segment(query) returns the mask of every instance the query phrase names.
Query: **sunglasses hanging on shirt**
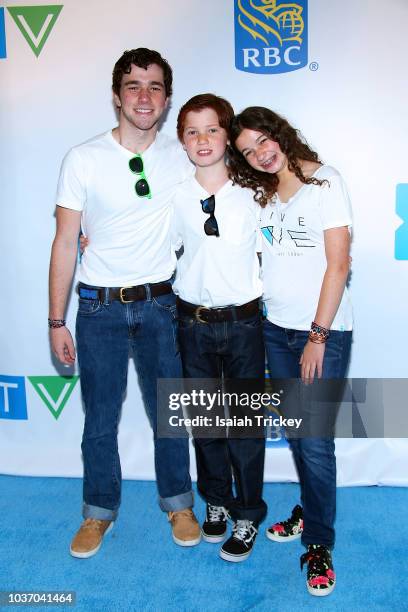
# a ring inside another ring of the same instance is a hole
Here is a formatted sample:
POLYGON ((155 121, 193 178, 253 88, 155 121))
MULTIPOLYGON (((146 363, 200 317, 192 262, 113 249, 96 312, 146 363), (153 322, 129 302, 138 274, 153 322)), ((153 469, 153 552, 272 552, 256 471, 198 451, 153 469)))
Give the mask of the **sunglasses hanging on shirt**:
POLYGON ((215 197, 216 196, 212 195, 207 198, 203 200, 200 200, 203 212, 211 216, 205 221, 204 226, 204 230, 206 235, 220 237, 217 221, 214 214, 215 208, 215 197))
POLYGON ((129 160, 129 168, 131 172, 140 176, 135 185, 135 189, 136 193, 139 197, 145 197, 149 199, 152 197, 150 187, 144 172, 144 166, 142 158, 140 154, 136 154, 134 157, 129 160))

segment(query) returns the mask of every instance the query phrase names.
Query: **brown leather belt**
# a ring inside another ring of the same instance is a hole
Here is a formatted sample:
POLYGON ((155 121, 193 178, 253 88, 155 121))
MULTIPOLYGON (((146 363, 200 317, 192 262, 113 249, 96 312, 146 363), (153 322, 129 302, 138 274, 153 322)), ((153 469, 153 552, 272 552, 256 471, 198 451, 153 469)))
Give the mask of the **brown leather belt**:
MULTIPOLYGON (((123 303, 128 303, 136 301, 146 300, 148 296, 146 285, 142 285, 129 287, 108 287, 110 288, 88 286, 81 283, 78 286, 78 293, 81 298, 86 299, 97 299, 102 302, 105 302, 107 292, 108 293, 108 301, 119 300, 123 303)), ((172 285, 168 282, 160 282, 162 283, 146 284, 149 288, 151 297, 159 297, 157 296, 168 294, 172 292, 172 285)))
POLYGON ((245 304, 238 306, 231 306, 223 308, 209 308, 189 303, 177 297, 177 307, 179 315, 187 315, 193 317, 198 321, 202 323, 215 323, 240 320, 254 316, 260 312, 260 305, 259 298, 245 304))

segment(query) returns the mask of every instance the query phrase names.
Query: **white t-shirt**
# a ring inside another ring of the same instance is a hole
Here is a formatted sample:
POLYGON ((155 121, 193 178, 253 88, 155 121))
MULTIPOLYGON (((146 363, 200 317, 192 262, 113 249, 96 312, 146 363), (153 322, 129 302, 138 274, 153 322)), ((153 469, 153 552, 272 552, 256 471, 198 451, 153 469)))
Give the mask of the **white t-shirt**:
MULTIPOLYGON (((283 328, 302 330, 309 330, 316 313, 321 287, 327 264, 324 243, 324 230, 345 226, 351 226, 352 222, 351 206, 346 186, 340 174, 331 166, 322 166, 313 174, 316 178, 329 180, 329 184, 322 185, 304 184, 294 196, 286 203, 280 202, 279 195, 263 209, 259 208, 261 229, 263 236, 262 265, 263 272, 264 300, 268 320, 283 328)), ((347 331, 352 329, 352 312, 350 299, 346 287, 331 329, 347 331)))
POLYGON ((128 162, 135 155, 120 145, 109 131, 71 149, 63 160, 57 191, 56 205, 82 212, 81 224, 84 233, 91 239, 78 268, 77 279, 87 284, 99 286, 129 286, 163 281, 171 277, 174 271, 176 260, 171 244, 170 228, 171 218, 171 200, 177 185, 193 172, 193 167, 179 143, 164 134, 158 133, 155 140, 142 155, 145 174, 151 189, 152 198, 138 197, 135 191, 135 184, 140 177, 129 170, 128 162))
POLYGON ((218 224, 220 237, 207 236, 204 231, 204 223, 210 216, 203 212, 200 201, 210 195, 192 176, 179 186, 173 200, 174 206, 173 237, 175 248, 179 249, 182 243, 185 250, 177 265, 177 273, 174 289, 184 301, 208 307, 223 307, 231 305, 242 305, 262 295, 259 261, 257 254, 261 249, 262 242, 252 190, 234 186, 230 180, 215 194, 215 209, 214 214, 218 224))

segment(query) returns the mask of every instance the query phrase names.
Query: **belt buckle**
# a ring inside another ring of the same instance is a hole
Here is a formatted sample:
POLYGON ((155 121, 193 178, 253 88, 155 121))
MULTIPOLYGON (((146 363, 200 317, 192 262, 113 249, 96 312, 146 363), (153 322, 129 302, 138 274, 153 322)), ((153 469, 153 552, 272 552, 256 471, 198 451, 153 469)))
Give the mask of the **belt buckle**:
POLYGON ((121 302, 121 303, 125 304, 126 303, 130 303, 134 300, 126 300, 123 295, 123 291, 131 287, 121 287, 119 293, 119 298, 121 302))
POLYGON ((199 306, 195 311, 194 315, 196 320, 201 323, 207 324, 208 322, 203 319, 202 318, 200 314, 203 310, 211 311, 210 310, 210 309, 206 307, 202 306, 199 306))

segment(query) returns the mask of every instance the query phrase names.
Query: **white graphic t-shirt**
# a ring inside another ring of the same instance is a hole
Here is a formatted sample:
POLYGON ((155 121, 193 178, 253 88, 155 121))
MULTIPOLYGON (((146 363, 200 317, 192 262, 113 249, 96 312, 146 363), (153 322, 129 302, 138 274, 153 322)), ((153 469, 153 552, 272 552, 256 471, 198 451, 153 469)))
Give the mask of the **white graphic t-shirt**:
MULTIPOLYGON (((340 174, 332 167, 323 165, 312 175, 319 179, 327 179, 328 183, 321 186, 304 184, 287 203, 282 203, 277 194, 273 201, 264 208, 260 208, 260 224, 263 237, 262 262, 264 289, 263 293, 267 319, 278 326, 289 329, 309 330, 316 313, 321 288, 327 264, 324 242, 324 230, 345 226, 351 227, 352 221, 351 205, 346 186, 340 174)), ((352 312, 350 299, 346 288, 332 325, 330 329, 347 331, 352 329, 352 312)))

